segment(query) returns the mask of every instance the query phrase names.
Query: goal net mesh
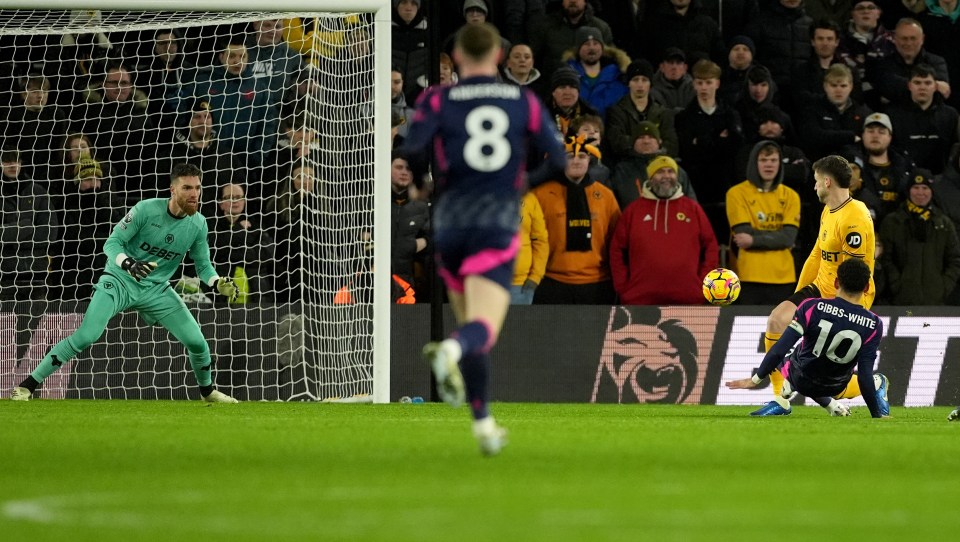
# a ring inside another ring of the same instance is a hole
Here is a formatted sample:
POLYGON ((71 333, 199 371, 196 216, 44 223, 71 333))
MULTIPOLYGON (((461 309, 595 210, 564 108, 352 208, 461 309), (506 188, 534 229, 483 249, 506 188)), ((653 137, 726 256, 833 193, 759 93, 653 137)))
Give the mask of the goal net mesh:
MULTIPOLYGON (((201 283, 189 257, 170 283, 200 323, 211 350, 218 388, 243 400, 312 400, 372 393, 372 290, 374 59, 373 17, 370 13, 150 12, 79 10, 48 11, 0 10, 0 120, 3 129, 2 246, 0 273, 0 383, 5 393, 34 369, 48 349, 77 329, 106 261, 103 242, 131 206, 146 198, 169 197, 171 167, 185 161, 201 168, 203 190, 200 211, 207 219, 212 262, 219 275, 233 277, 241 287, 239 299, 231 304, 201 283)), ((45 398, 197 398, 196 384, 183 346, 160 326, 152 326, 131 309, 112 319, 103 337, 44 382, 37 394, 45 398)))

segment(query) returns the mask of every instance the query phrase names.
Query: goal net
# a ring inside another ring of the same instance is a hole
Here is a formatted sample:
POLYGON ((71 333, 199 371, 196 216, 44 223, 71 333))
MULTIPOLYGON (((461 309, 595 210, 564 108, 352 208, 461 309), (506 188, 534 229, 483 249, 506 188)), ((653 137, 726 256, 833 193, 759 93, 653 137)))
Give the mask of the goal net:
MULTIPOLYGON (((201 212, 207 220, 212 261, 219 275, 233 277, 241 291, 233 304, 201 284, 189 256, 170 282, 199 322, 210 346, 218 388, 242 400, 311 400, 364 397, 387 401, 388 310, 385 271, 374 276, 374 260, 389 252, 372 241, 375 227, 387 215, 377 210, 376 171, 387 171, 379 140, 388 143, 389 94, 383 49, 389 50, 389 1, 344 2, 356 11, 344 12, 315 1, 303 12, 209 11, 110 11, 88 1, 70 10, 0 10, 0 121, 2 125, 2 250, 0 276, 0 382, 4 394, 32 371, 50 348, 77 329, 106 261, 103 242, 132 206, 143 199, 169 197, 171 167, 186 161, 202 170, 201 212)), ((149 325, 136 311, 124 311, 111 321, 102 339, 46 380, 37 393, 42 398, 196 399, 196 385, 183 346, 162 327, 149 325)), ((246 2, 193 2, 194 9, 231 9, 246 2)), ((259 4, 285 10, 289 2, 259 4)))

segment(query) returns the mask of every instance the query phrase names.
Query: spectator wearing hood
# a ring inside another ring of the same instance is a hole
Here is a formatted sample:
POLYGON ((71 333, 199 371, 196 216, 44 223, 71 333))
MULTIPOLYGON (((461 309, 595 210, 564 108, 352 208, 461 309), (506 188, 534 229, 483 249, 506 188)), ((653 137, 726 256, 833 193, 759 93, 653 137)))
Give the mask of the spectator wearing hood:
POLYGON ((934 185, 931 173, 927 170, 919 168, 914 170, 907 198, 897 210, 889 214, 881 223, 879 237, 883 247, 880 257, 886 275, 888 292, 894 305, 943 305, 947 297, 954 289, 960 276, 960 244, 953 222, 933 204, 934 185))
POLYGON ((580 97, 596 109, 601 117, 605 117, 606 110, 627 93, 627 88, 622 81, 622 75, 630 62, 629 56, 621 50, 605 43, 599 29, 584 26, 576 31, 574 48, 563 55, 568 65, 580 74, 580 97))
POLYGON ((746 76, 745 92, 741 93, 740 98, 733 106, 740 116, 745 135, 755 133, 757 126, 756 111, 761 107, 778 104, 777 95, 777 85, 773 80, 770 72, 765 66, 755 65, 747 71, 746 76))
POLYGON ((755 144, 750 154, 746 179, 728 190, 726 196, 726 212, 731 231, 730 245, 737 262, 736 269, 743 285, 739 302, 746 305, 775 305, 792 295, 796 281, 796 269, 792 251, 800 225, 801 215, 801 203, 798 193, 784 184, 784 171, 780 146, 776 142, 764 140, 755 144))
POLYGON ((717 267, 719 258, 717 241, 707 216, 697 202, 684 195, 679 184, 677 163, 671 157, 661 156, 650 162, 647 168, 647 181, 643 183, 641 197, 627 207, 617 224, 610 242, 610 267, 615 289, 623 305, 696 305, 705 303, 701 290, 701 281, 708 271, 717 267), (670 277, 669 281, 651 281, 649 277, 670 277))
POLYGON ((766 140, 776 142, 780 147, 783 169, 784 183, 797 191, 803 196, 810 196, 811 201, 815 200, 812 182, 807 183, 810 173, 810 162, 804 152, 798 147, 790 145, 792 132, 791 121, 788 115, 775 105, 770 104, 760 107, 756 112, 757 127, 755 133, 745 133, 745 141, 738 152, 736 164, 736 175, 740 178, 745 178, 754 145, 758 142, 766 140))

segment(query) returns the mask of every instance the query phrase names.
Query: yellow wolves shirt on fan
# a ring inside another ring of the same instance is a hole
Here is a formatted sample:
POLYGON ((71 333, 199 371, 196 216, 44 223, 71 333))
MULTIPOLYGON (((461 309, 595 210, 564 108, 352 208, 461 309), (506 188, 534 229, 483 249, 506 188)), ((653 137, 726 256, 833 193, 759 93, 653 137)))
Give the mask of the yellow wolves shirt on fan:
MULTIPOLYGON (((767 192, 761 191, 752 181, 748 180, 734 186, 727 192, 726 203, 729 224, 733 227, 746 223, 757 232, 781 230, 785 226, 799 227, 800 217, 800 198, 796 191, 781 184, 772 190, 767 192)), ((796 272, 790 248, 775 250, 762 250, 740 249, 737 255, 737 274, 742 281, 769 284, 792 284, 796 279, 796 272)))
POLYGON ((797 291, 812 283, 816 285, 824 298, 832 298, 836 296, 835 282, 837 269, 840 263, 851 257, 862 258, 871 270, 871 277, 869 287, 862 300, 865 308, 870 308, 877 292, 872 276, 875 262, 875 238, 873 221, 865 204, 860 201, 850 198, 833 210, 824 208, 821 216, 820 227, 816 243, 804 265, 797 286, 797 291))

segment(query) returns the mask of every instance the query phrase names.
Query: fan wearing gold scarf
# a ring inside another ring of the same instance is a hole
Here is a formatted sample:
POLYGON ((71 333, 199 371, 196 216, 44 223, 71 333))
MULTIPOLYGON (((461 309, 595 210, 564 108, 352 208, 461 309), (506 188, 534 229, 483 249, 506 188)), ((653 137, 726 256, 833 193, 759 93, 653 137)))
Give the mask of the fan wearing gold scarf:
POLYGON ((886 292, 877 292, 886 295, 888 302, 897 305, 942 305, 947 294, 952 291, 960 277, 960 245, 953 222, 932 204, 934 185, 930 172, 922 169, 916 169, 912 178, 907 199, 899 209, 886 216, 881 224, 879 237, 882 248, 879 259, 887 284, 886 292))

